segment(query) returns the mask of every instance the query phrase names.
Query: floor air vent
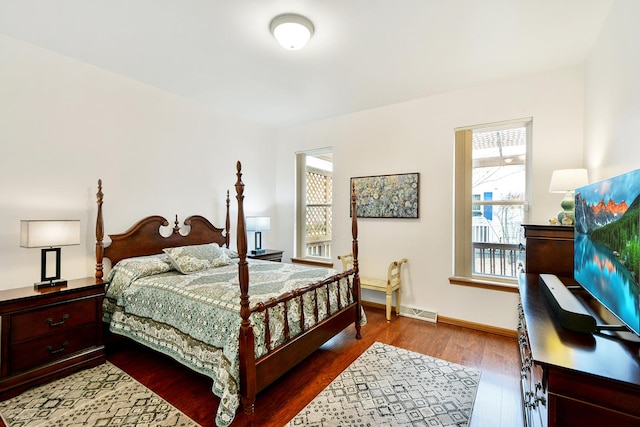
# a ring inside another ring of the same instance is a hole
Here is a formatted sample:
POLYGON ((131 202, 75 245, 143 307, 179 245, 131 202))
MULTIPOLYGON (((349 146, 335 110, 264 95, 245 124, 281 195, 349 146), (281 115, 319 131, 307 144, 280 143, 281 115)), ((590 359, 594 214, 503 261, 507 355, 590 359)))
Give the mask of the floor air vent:
POLYGON ((405 306, 401 306, 400 313, 403 316, 409 317, 413 318, 427 321, 437 323, 437 312, 409 307, 405 306))

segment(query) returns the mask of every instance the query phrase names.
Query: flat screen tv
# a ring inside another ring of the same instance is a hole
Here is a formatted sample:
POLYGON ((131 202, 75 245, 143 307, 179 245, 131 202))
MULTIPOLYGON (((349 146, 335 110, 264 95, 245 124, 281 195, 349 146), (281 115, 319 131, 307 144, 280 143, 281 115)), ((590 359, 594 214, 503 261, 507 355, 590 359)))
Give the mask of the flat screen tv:
POLYGON ((640 327, 639 222, 640 169, 576 189, 575 203, 574 279, 633 332, 640 336, 640 327))

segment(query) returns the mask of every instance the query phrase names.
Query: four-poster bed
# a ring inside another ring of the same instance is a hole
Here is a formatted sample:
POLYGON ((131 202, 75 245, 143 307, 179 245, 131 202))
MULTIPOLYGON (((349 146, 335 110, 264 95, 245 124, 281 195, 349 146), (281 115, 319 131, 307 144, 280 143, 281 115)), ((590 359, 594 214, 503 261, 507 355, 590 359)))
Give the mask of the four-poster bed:
MULTIPOLYGON (((229 195, 227 191, 225 229, 216 228, 203 216, 191 216, 183 222, 190 230, 181 232, 177 218, 171 234, 165 237, 160 234, 160 228, 169 226, 168 221, 160 216, 145 217, 123 234, 110 234, 111 244, 103 245, 104 231, 102 207, 103 201, 102 184, 100 180, 97 196, 98 212, 96 227, 96 278, 103 278, 103 258, 110 259, 113 267, 107 278, 108 283, 104 306, 104 317, 113 332, 127 337, 169 355, 189 367, 214 379, 212 391, 221 398, 216 420, 217 425, 230 425, 238 407, 242 406, 246 416, 253 419, 256 394, 262 390, 350 324, 354 323, 356 338, 360 338, 360 326, 364 321, 360 300, 360 281, 358 273, 357 218, 352 216, 352 247, 354 258, 353 268, 345 271, 247 259, 247 241, 244 211, 244 186, 240 162, 237 162, 235 190, 238 205, 237 220, 237 253, 229 249, 229 195)), ((352 194, 352 208, 355 212, 355 194, 352 194)))

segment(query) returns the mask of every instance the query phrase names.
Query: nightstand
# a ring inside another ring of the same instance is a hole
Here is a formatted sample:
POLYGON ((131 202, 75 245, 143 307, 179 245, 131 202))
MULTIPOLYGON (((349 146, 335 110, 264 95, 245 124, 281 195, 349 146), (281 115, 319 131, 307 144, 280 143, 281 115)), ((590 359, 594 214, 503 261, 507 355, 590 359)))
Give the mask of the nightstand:
POLYGON ((254 254, 248 253, 246 258, 265 260, 277 262, 281 262, 282 258, 283 252, 282 250, 278 250, 266 249, 265 253, 261 254, 254 254))
POLYGON ((102 335, 102 302, 106 285, 102 280, 91 278, 69 280, 66 286, 48 288, 37 290, 33 287, 29 287, 0 291, 0 399, 4 400, 20 393, 30 387, 71 373, 84 368, 96 366, 106 361, 102 335))

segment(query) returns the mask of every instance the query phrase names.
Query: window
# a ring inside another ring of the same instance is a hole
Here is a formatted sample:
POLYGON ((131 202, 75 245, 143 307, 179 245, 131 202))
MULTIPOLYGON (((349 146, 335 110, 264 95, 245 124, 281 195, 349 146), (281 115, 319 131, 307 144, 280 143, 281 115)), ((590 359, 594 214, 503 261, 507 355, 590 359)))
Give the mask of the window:
POLYGON ((453 283, 466 283, 476 281, 492 283, 497 282, 514 283, 522 265, 520 242, 521 224, 526 221, 527 207, 527 155, 530 137, 530 119, 485 127, 457 130, 455 144, 455 185, 454 276, 449 280, 453 283))
POLYGON ((319 150, 297 154, 297 204, 296 227, 296 257, 301 258, 312 258, 331 259, 332 227, 332 150, 319 150))

